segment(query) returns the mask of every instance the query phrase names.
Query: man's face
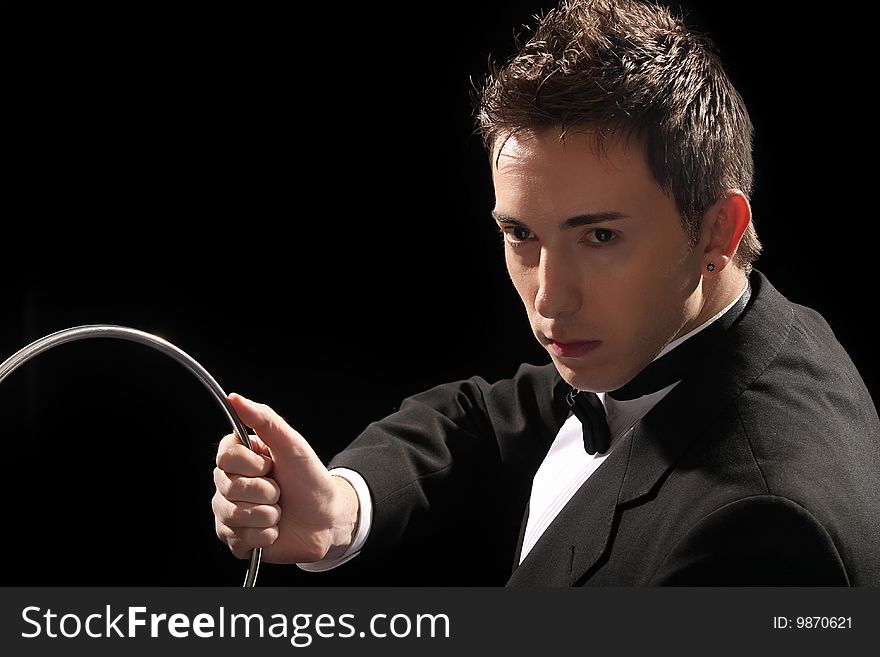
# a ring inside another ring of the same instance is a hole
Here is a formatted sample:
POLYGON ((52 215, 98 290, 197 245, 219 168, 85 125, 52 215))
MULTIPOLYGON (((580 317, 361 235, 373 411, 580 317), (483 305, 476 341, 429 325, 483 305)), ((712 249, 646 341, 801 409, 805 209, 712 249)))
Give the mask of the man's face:
POLYGON ((503 143, 492 159, 496 204, 493 214, 504 234, 506 262, 511 279, 525 305, 535 337, 546 348, 563 378, 575 388, 596 391, 613 390, 625 384, 647 365, 666 344, 706 319, 700 316, 700 251, 687 240, 674 200, 661 189, 650 174, 639 143, 610 142, 600 156, 593 147, 593 137, 585 132, 568 132, 563 142, 555 130, 540 133, 522 132, 503 143))

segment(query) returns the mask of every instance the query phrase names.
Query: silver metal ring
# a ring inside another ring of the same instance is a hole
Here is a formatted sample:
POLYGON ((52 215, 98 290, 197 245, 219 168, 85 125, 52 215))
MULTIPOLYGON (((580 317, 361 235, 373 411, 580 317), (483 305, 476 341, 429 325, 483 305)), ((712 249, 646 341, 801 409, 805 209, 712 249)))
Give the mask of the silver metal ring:
MULTIPOLYGON (((92 338, 115 338, 139 343, 153 348, 169 356, 182 365, 200 380, 220 405, 238 438, 249 448, 253 449, 247 430, 228 401, 225 392, 213 377, 196 360, 174 345, 162 338, 146 332, 123 326, 97 324, 74 327, 56 332, 39 339, 26 346, 8 358, 0 364, 0 383, 20 366, 32 358, 56 346, 70 342, 92 338)), ((251 553, 243 587, 255 586, 261 558, 261 548, 256 548, 251 553)))

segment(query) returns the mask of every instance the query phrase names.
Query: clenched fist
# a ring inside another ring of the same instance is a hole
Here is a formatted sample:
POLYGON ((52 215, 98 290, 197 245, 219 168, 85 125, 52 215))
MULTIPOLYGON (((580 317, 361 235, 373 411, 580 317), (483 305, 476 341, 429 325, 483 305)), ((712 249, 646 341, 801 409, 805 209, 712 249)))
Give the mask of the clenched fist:
POLYGON ((254 451, 245 446, 233 435, 228 435, 219 443, 214 474, 216 491, 212 501, 216 532, 236 556, 243 559, 255 548, 261 547, 263 560, 273 563, 303 563, 341 556, 352 541, 358 518, 358 498, 352 486, 344 479, 332 476, 305 439, 267 405, 255 403, 235 393, 227 398, 244 424, 253 429, 256 435, 250 437, 254 451))

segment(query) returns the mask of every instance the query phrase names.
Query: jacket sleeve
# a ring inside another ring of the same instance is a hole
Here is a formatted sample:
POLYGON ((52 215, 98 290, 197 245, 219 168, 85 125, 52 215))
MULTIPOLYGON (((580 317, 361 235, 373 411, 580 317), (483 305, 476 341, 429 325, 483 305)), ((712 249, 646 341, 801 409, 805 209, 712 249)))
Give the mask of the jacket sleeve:
POLYGON ((688 531, 670 552, 652 579, 651 585, 694 586, 848 586, 849 578, 831 536, 809 511, 787 498, 767 495, 760 495, 737 500, 727 504, 704 517, 688 531))
POLYGON ((402 539, 452 529, 464 523, 464 515, 484 514, 487 528, 497 522, 505 526, 521 517, 532 475, 551 442, 559 412, 552 398, 559 379, 553 366, 522 365, 512 378, 491 384, 478 377, 433 388, 403 401, 398 412, 368 426, 353 443, 331 460, 330 467, 346 467, 361 473, 370 489, 373 505, 372 525, 363 552, 375 552, 402 539), (522 477, 528 477, 524 492, 522 477), (504 508, 496 507, 500 499, 504 508))

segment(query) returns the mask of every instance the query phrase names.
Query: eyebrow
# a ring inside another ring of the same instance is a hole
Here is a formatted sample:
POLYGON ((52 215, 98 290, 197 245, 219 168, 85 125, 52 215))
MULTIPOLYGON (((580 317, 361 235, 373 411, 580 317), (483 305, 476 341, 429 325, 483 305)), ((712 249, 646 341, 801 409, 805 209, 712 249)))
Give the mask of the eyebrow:
MULTIPOLYGON (((601 212, 582 214, 571 217, 562 222, 559 226, 560 230, 564 230, 610 221, 626 218, 628 215, 615 211, 601 211, 601 212)), ((491 215, 494 220, 501 224, 520 226, 526 226, 525 223, 515 218, 492 211, 491 215)))

